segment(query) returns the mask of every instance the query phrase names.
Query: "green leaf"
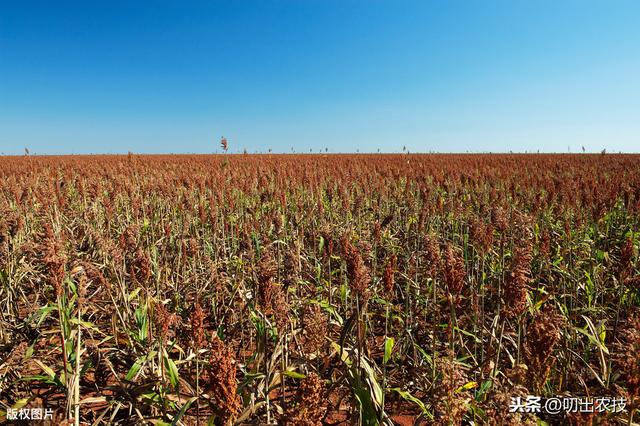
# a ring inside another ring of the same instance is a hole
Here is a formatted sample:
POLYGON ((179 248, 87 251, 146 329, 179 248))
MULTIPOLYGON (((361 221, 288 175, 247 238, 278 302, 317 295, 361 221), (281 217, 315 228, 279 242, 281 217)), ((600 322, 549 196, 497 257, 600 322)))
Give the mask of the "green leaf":
POLYGON ((343 325, 344 321, 343 317, 338 313, 334 307, 330 305, 328 301, 313 301, 312 299, 311 303, 316 303, 322 308, 334 317, 341 326, 343 325))
POLYGON ((46 374, 50 376, 50 378, 54 378, 56 375, 53 369, 46 365, 40 361, 36 359, 37 360, 34 360, 46 374))
POLYGON ((37 327, 40 327, 42 323, 52 311, 57 309, 57 307, 55 306, 45 306, 39 310, 38 314, 40 317, 37 323, 37 327))
POLYGON ((174 388, 178 386, 178 381, 179 375, 177 367, 173 360, 167 356, 166 351, 164 357, 167 369, 169 376, 170 382, 171 384, 174 388))
POLYGON ((49 383, 53 382, 52 381, 50 376, 42 375, 31 375, 29 376, 24 376, 19 379, 19 380, 24 381, 43 381, 49 383))
POLYGON ((34 343, 27 348, 27 349, 23 358, 24 360, 28 359, 32 357, 34 352, 34 343))
POLYGON ((133 379, 137 374, 141 368, 146 359, 146 357, 141 357, 135 362, 128 372, 125 377, 125 380, 130 381, 134 380, 133 379))
POLYGON ((138 332, 136 337, 139 342, 143 342, 147 338, 148 328, 148 318, 146 306, 143 305, 138 308, 134 312, 138 328, 138 332))
POLYGON ((586 336, 591 343, 600 348, 607 354, 609 354, 609 352, 607 348, 595 337, 585 329, 577 327, 575 327, 576 331, 577 331, 586 336))
POLYGON ((132 291, 132 292, 128 294, 127 298, 129 302, 133 300, 137 295, 140 292, 141 288, 139 287, 138 287, 132 291))
POLYGON ((425 360, 426 361, 428 362, 430 366, 433 366, 433 360, 432 356, 427 353, 423 348, 418 345, 419 344, 414 343, 414 347, 418 349, 418 350, 425 360))
POLYGON ((456 326, 454 326, 453 329, 467 336, 472 338, 477 343, 481 343, 481 341, 478 337, 471 333, 467 331, 463 330, 456 326))
POLYGON ((72 324, 79 325, 87 329, 91 329, 98 332, 101 332, 93 323, 81 320, 78 320, 78 319, 74 317, 68 321, 72 324))
POLYGON ((162 401, 162 397, 156 392, 151 391, 153 392, 146 392, 141 395, 141 399, 146 402, 150 404, 157 404, 161 402, 162 401))
POLYGON ((474 403, 472 402, 469 403, 469 408, 475 417, 484 418, 485 418, 485 414, 484 410, 483 410, 474 403))
POLYGON ((385 337, 384 347, 384 351, 383 364, 387 364, 392 355, 392 352, 394 344, 394 338, 390 337, 385 337))
POLYGON ((261 247, 260 240, 255 232, 252 232, 251 237, 252 240, 256 251, 257 256, 260 256, 261 254, 261 247))
POLYGON ((51 378, 50 376, 40 375, 33 375, 31 376, 26 376, 19 379, 21 381, 39 381, 44 383, 61 387, 63 387, 63 385, 58 378, 51 378))
POLYGON ((380 425, 378 419, 383 418, 383 425, 391 424, 384 410, 383 403, 383 391, 376 379, 374 370, 367 360, 365 356, 359 356, 359 360, 360 368, 357 368, 350 354, 358 356, 353 349, 342 347, 332 340, 331 345, 340 355, 347 368, 347 378, 354 396, 358 402, 362 425, 380 425))
MULTIPOLYGON (((582 315, 583 319, 587 322, 587 327, 581 328, 576 327, 576 330, 583 334, 587 336, 590 341, 601 350, 609 356, 609 352, 603 341, 601 341, 602 329, 598 330, 590 319, 586 316, 582 315)), ((602 323, 601 325, 603 328, 604 326, 602 323)))
POLYGON ((479 390, 477 391, 476 400, 480 401, 492 385, 492 381, 490 380, 485 380, 480 386, 479 390))
POLYGON ((604 346, 606 338, 606 327, 603 322, 600 324, 599 325, 599 336, 598 336, 602 345, 604 346))
POLYGON ((397 393, 404 399, 415 404, 422 410, 423 414, 427 415, 430 419, 434 419, 433 414, 429 412, 424 403, 419 399, 410 393, 399 388, 392 388, 391 390, 397 393))
POLYGON ((287 371, 289 370, 281 372, 283 375, 296 379, 302 379, 306 377, 307 376, 303 374, 298 372, 292 371, 287 371))
POLYGON ((192 397, 185 403, 177 414, 174 418, 171 424, 171 426, 173 426, 177 425, 179 420, 183 417, 186 412, 193 403, 193 402, 197 400, 197 397, 192 397))
POLYGON ((29 400, 29 398, 22 398, 15 402, 11 409, 18 410, 22 408, 28 404, 29 400))
POLYGON ((587 306, 591 308, 595 295, 595 286, 592 280, 591 276, 588 271, 584 271, 585 279, 586 279, 585 286, 585 290, 587 297, 587 306))

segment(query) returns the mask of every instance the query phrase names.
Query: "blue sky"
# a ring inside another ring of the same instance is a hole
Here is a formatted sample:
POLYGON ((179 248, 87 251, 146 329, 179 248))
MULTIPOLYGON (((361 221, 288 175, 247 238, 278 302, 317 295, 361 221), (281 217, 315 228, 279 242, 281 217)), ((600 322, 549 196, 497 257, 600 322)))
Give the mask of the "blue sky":
POLYGON ((21 154, 26 146, 34 153, 216 152, 222 134, 229 139, 230 151, 308 152, 328 148, 330 152, 365 151, 401 151, 403 146, 412 152, 517 151, 601 151, 640 151, 640 5, 639 1, 548 0, 460 1, 456 0, 384 1, 321 0, 196 2, 144 1, 27 1, 0 2, 0 152, 21 154))

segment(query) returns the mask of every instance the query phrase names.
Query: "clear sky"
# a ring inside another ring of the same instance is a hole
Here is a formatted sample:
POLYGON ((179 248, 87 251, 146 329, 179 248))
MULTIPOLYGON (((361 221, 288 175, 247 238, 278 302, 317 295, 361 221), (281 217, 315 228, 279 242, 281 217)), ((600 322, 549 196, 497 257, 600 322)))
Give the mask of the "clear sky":
POLYGON ((32 153, 216 152, 221 135, 228 137, 230 151, 308 152, 328 148, 329 152, 364 151, 402 151, 403 145, 412 152, 517 151, 601 151, 640 151, 640 0, 509 0, 459 1, 455 0, 385 1, 371 0, 183 1, 20 1, 0 2, 0 152, 21 154, 27 146, 32 153))

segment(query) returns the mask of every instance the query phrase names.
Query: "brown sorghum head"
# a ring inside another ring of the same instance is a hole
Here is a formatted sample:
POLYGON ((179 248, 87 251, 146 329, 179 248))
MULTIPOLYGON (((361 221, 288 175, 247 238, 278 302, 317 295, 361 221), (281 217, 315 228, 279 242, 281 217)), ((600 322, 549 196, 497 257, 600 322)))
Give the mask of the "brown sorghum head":
POLYGON ((204 346, 206 340, 204 323, 206 318, 206 315, 199 302, 196 302, 190 319, 191 327, 191 337, 192 349, 197 351, 204 346))
POLYGON ((269 252, 265 252, 258 266, 258 271, 257 276, 258 280, 257 297, 259 306, 265 315, 271 315, 279 329, 283 330, 288 320, 289 306, 282 286, 272 282, 276 275, 277 269, 276 265, 269 252))
POLYGON ((476 250, 482 255, 486 254, 490 249, 493 242, 493 228, 491 224, 486 224, 482 219, 476 219, 471 222, 470 226, 470 230, 471 238, 474 243, 476 250))
POLYGON ((504 210, 500 206, 495 206, 491 212, 491 220, 493 225, 499 232, 503 233, 507 229, 508 225, 508 221, 507 216, 504 210))
POLYGON ((445 248, 443 271, 444 280, 447 286, 449 293, 456 298, 460 298, 460 294, 463 289, 465 274, 464 261, 460 255, 456 253, 451 244, 447 244, 445 248))
POLYGON ((562 328, 565 322, 563 315, 555 309, 549 308, 538 313, 534 318, 528 328, 525 337, 523 348, 524 359, 526 363, 530 384, 534 389, 539 390, 546 380, 555 361, 553 352, 562 335, 562 328))
POLYGON ((425 247, 426 267, 428 276, 433 279, 437 277, 438 266, 441 260, 441 254, 439 245, 437 240, 435 236, 426 236, 424 241, 425 247))
POLYGON ((236 370, 236 363, 232 351, 218 336, 214 334, 211 341, 210 348, 210 355, 209 364, 207 369, 208 381, 203 383, 211 398, 210 402, 214 410, 225 425, 230 424, 239 412, 241 407, 241 402, 240 397, 237 393, 236 370))
POLYGON ((302 344, 304 352, 308 354, 314 353, 321 349, 325 341, 325 337, 327 334, 327 318, 320 308, 317 304, 309 304, 304 307, 301 318, 302 326, 302 344))
POLYGON ((359 251, 352 244, 348 236, 344 235, 341 242, 342 244, 343 257, 347 265, 347 274, 351 291, 362 300, 367 300, 370 281, 370 277, 369 272, 359 251))
POLYGON ((387 295, 392 296, 394 289, 394 274, 396 270, 397 266, 397 258, 395 254, 394 254, 389 257, 384 272, 383 278, 384 290, 387 295))
POLYGON ((154 318, 156 329, 162 343, 166 342, 169 335, 170 328, 177 323, 177 316, 169 311, 165 305, 161 303, 156 303, 154 306, 154 318))
POLYGON ((630 400, 628 405, 638 409, 640 402, 640 312, 636 311, 627 318, 620 334, 620 342, 618 345, 618 350, 614 360, 622 375, 627 395, 630 400))
POLYGON ((441 357, 437 367, 440 375, 440 380, 437 384, 436 391, 434 395, 435 400, 434 405, 437 424, 450 425, 461 425, 463 417, 468 409, 468 404, 471 398, 467 396, 462 392, 456 392, 456 390, 468 382, 467 376, 459 364, 455 362, 454 353, 450 352, 446 355, 441 357))
POLYGON ((628 288, 639 290, 640 288, 640 275, 635 275, 637 276, 631 277, 626 279, 624 283, 628 288))
POLYGON ((632 267, 632 261, 634 252, 633 241, 631 237, 627 237, 624 244, 621 249, 619 268, 620 279, 623 280, 628 276, 631 271, 632 267))
POLYGON ((138 248, 135 252, 132 262, 129 268, 132 276, 131 278, 136 282, 142 284, 147 284, 152 274, 152 266, 150 257, 148 253, 142 249, 138 248))
POLYGON ((511 268, 505 280, 503 315, 507 318, 515 318, 524 312, 527 307, 527 296, 530 271, 532 257, 530 241, 525 240, 524 244, 516 248, 511 264, 511 268))
POLYGON ((282 419, 282 424, 289 426, 319 426, 323 424, 322 421, 327 408, 322 406, 324 389, 324 385, 318 374, 311 372, 301 382, 296 392, 293 403, 288 407, 282 419))
POLYGON ((48 282, 52 285, 57 296, 63 295, 63 284, 65 272, 66 257, 63 251, 63 245, 60 239, 55 236, 51 225, 47 223, 44 227, 45 232, 41 250, 43 254, 43 261, 48 280, 48 282))

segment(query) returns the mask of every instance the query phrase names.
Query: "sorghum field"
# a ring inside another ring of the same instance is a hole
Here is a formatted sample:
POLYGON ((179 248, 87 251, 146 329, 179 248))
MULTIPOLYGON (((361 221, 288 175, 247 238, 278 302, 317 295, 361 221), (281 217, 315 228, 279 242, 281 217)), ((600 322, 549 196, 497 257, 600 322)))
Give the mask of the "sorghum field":
POLYGON ((322 424, 399 425, 633 424, 640 406, 640 275, 637 258, 640 244, 640 155, 274 155, 130 156, 0 157, 0 415, 28 406, 52 409, 51 424, 115 424, 318 425, 322 424), (620 413, 562 414, 508 412, 516 396, 626 398, 626 410, 620 413))

